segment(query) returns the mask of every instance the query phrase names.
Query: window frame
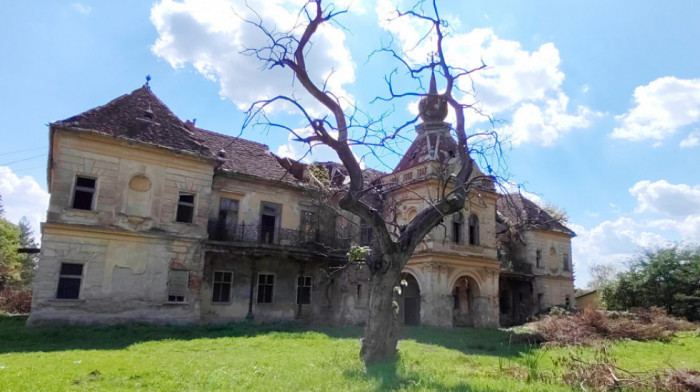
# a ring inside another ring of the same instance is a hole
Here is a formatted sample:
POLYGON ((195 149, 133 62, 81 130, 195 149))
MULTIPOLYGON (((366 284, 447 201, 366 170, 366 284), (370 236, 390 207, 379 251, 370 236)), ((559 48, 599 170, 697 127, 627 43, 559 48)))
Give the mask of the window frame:
POLYGON ((226 270, 214 270, 212 276, 212 293, 211 302, 218 304, 226 304, 232 302, 232 295, 233 283, 234 271, 226 270), (224 285, 228 284, 228 301, 223 301, 219 299, 215 299, 214 295, 215 291, 215 286, 218 284, 224 285), (217 273, 226 274, 230 274, 230 280, 227 282, 223 280, 218 282, 216 278, 217 273))
POLYGON ((452 215, 452 242, 456 244, 464 244, 464 216, 460 210, 452 215))
POLYGON ((196 215, 197 207, 197 193, 191 192, 187 192, 179 191, 178 194, 178 199, 176 203, 175 216, 174 218, 175 222, 180 223, 190 224, 194 223, 194 219, 196 215), (192 208, 191 216, 189 221, 182 221, 178 220, 179 213, 181 204, 192 208), (189 202, 182 202, 180 199, 182 195, 193 196, 193 200, 190 207, 189 202))
POLYGON ((570 262, 569 261, 569 257, 568 253, 563 253, 562 256, 563 271, 568 272, 572 271, 571 270, 570 262))
POLYGON ((94 176, 81 174, 76 174, 74 178, 73 189, 71 201, 71 208, 73 209, 85 211, 93 211, 96 209, 96 205, 98 184, 98 178, 94 176), (76 208, 75 206, 76 194, 78 191, 83 192, 90 192, 91 194, 90 209, 76 208), (94 189, 89 189, 78 185, 78 178, 82 178, 94 180, 94 189), (77 189, 81 187, 83 189, 77 189))
POLYGON ((256 304, 273 304, 276 290, 275 291, 275 286, 277 282, 276 275, 277 274, 265 272, 259 272, 257 277, 256 290, 256 304), (270 302, 261 301, 260 294, 260 288, 261 286, 260 277, 264 275, 267 276, 272 276, 273 280, 272 284, 266 283, 263 285, 267 286, 271 286, 270 302))
POLYGON ((82 291, 83 279, 82 279, 85 274, 85 263, 77 262, 61 262, 59 266, 59 276, 56 288, 55 299, 64 300, 80 300, 82 291), (78 290, 77 296, 75 298, 67 297, 63 297, 59 296, 61 285, 61 279, 79 279, 78 290), (63 274, 61 271, 64 265, 68 264, 75 265, 81 265, 81 275, 75 275, 63 274))
POLYGON ((296 305, 310 305, 312 302, 313 280, 312 276, 308 275, 297 275, 296 290, 296 305), (304 288, 308 288, 308 302, 303 302, 305 303, 300 302, 300 289, 304 288), (300 278, 304 280, 304 285, 300 286, 299 282, 300 278), (307 287, 306 283, 307 278, 309 285, 307 287))
POLYGON ((537 249, 536 252, 536 268, 543 268, 542 261, 542 251, 541 249, 537 249))
POLYGON ((468 241, 469 245, 478 246, 480 245, 480 219, 475 213, 471 213, 468 219, 468 237, 469 235, 468 241), (476 224, 472 226, 473 219, 476 224))
POLYGON ((178 304, 187 303, 188 296, 189 292, 189 284, 191 272, 190 270, 184 270, 170 269, 169 272, 167 285, 166 290, 166 297, 168 303, 173 303, 178 304), (185 292, 183 297, 182 295, 182 300, 175 299, 173 300, 169 297, 181 297, 179 296, 171 296, 170 285, 172 279, 172 272, 187 272, 187 283, 185 287, 185 292))

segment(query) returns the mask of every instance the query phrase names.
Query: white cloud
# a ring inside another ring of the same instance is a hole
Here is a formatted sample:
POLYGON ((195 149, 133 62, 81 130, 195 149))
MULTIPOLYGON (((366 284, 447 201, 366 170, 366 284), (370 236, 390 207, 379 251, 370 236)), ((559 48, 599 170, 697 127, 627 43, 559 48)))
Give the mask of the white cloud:
POLYGON ((71 7, 78 12, 84 15, 89 15, 92 9, 90 6, 85 5, 81 3, 73 3, 72 2, 71 7))
POLYGON ((635 106, 626 113, 615 117, 620 123, 619 127, 615 128, 610 136, 614 138, 637 141, 650 139, 660 141, 672 135, 679 129, 690 124, 697 123, 700 119, 700 79, 680 79, 673 77, 662 77, 651 82, 647 85, 637 87, 634 92, 634 100, 635 106))
MULTIPOLYGON (((559 52, 553 43, 542 44, 536 51, 524 50, 519 42, 499 38, 490 28, 480 28, 461 34, 452 32, 444 41, 444 50, 448 63, 466 67, 477 67, 484 61, 489 67, 473 74, 471 78, 463 78, 458 87, 469 92, 473 83, 477 93, 478 102, 469 102, 470 96, 460 98, 467 103, 474 103, 486 113, 495 115, 501 120, 513 114, 513 122, 502 130, 509 137, 514 145, 529 142, 551 145, 563 134, 576 128, 587 128, 593 119, 602 114, 583 106, 576 107, 575 112, 570 114, 568 106, 569 99, 562 89, 564 74, 560 68, 559 52)), ((381 27, 398 37, 409 62, 413 64, 425 62, 436 45, 428 39, 417 44, 431 26, 427 23, 407 18, 399 18, 388 21, 394 14, 391 0, 380 0, 376 9, 381 27)), ((484 120, 478 116, 471 116, 467 119, 471 124, 484 120)))
POLYGON ((696 132, 691 132, 685 139, 680 142, 680 147, 683 148, 689 148, 694 147, 700 145, 700 132, 694 131, 696 132))
MULTIPOLYGON (((578 235, 572 242, 577 281, 577 285, 584 286, 588 283, 590 267, 596 264, 612 264, 620 267, 623 261, 628 260, 641 248, 655 248, 671 246, 674 240, 686 243, 700 243, 700 185, 671 184, 664 180, 653 182, 646 180, 635 183, 628 191, 637 199, 635 214, 626 213, 614 220, 607 220, 590 229, 574 224, 570 226, 578 235)), ((619 213, 623 212, 616 206, 611 204, 619 213)))
POLYGON ((14 223, 18 223, 23 216, 29 217, 36 239, 40 240, 40 222, 44 221, 48 207, 49 199, 49 194, 37 182, 32 176, 17 177, 8 166, 0 166, 0 193, 5 211, 5 218, 14 223))
POLYGON ((676 217, 685 217, 691 215, 700 215, 700 185, 696 186, 692 186, 685 184, 671 184, 664 180, 653 182, 647 180, 636 182, 629 190, 630 194, 637 198, 637 212, 643 212, 648 211, 676 217))
MULTIPOLYGON (((266 66, 255 57, 241 54, 246 48, 261 48, 268 44, 266 37, 258 28, 243 20, 255 20, 253 14, 243 1, 214 0, 185 0, 181 2, 170 0, 163 0, 152 6, 151 20, 160 35, 152 48, 155 54, 169 62, 175 69, 190 64, 204 76, 219 83, 221 95, 232 100, 239 108, 245 109, 256 100, 271 98, 281 94, 297 97, 303 104, 316 110, 322 109, 303 89, 298 82, 294 83, 290 69, 277 66, 272 69, 262 69, 266 66)), ((319 30, 307 57, 307 67, 313 80, 320 83, 328 79, 327 88, 341 97, 349 97, 343 86, 354 81, 355 68, 348 49, 344 46, 345 32, 337 27, 324 25, 319 30)), ((299 35, 299 20, 306 17, 297 13, 303 1, 290 0, 260 1, 248 1, 251 8, 258 12, 265 26, 276 31, 293 31, 299 35)), ((360 11, 363 7, 350 7, 360 11)))

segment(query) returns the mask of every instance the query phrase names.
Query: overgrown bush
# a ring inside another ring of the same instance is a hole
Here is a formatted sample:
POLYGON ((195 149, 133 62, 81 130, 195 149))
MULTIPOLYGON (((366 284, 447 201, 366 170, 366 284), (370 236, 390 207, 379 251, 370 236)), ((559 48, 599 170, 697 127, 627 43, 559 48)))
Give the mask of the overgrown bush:
POLYGON ((31 289, 15 289, 7 288, 0 291, 0 314, 25 314, 30 312, 32 294, 31 289))
POLYGON ((587 309, 581 312, 559 315, 547 315, 532 323, 528 327, 539 335, 542 341, 550 345, 589 345, 604 339, 629 339, 641 341, 656 340, 669 340, 678 331, 693 330, 699 327, 695 324, 681 319, 668 316, 662 308, 651 308, 649 309, 634 309, 629 312, 608 312, 592 309, 587 309))

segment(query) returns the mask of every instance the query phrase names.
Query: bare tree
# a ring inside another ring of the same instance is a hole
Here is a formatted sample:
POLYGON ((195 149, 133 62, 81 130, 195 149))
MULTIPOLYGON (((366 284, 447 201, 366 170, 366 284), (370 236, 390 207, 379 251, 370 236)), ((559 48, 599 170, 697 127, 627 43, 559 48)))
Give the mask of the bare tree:
POLYGON ((432 74, 430 92, 396 92, 391 79, 398 71, 394 70, 386 78, 390 94, 374 101, 390 101, 406 97, 414 99, 422 97, 423 112, 444 116, 450 108, 457 119, 452 127, 457 144, 451 172, 443 191, 430 200, 429 207, 422 210, 409 222, 398 229, 393 225, 386 189, 379 185, 368 186, 359 162, 351 148, 358 145, 374 148, 387 148, 416 118, 387 132, 381 124, 384 117, 360 123, 358 113, 363 113, 354 105, 344 108, 340 98, 327 88, 327 84, 314 82, 310 76, 306 57, 316 33, 323 24, 335 22, 335 18, 346 12, 322 4, 322 0, 309 0, 300 12, 298 29, 291 32, 277 32, 274 27, 265 26, 261 18, 245 21, 258 27, 268 40, 266 46, 247 49, 247 53, 260 59, 265 68, 287 67, 298 82, 326 111, 321 117, 315 117, 294 97, 282 95, 253 103, 248 111, 244 127, 260 124, 281 128, 293 133, 297 140, 312 146, 323 144, 334 150, 344 167, 349 181, 337 205, 357 216, 370 225, 373 231, 374 244, 366 261, 371 273, 368 317, 362 342, 361 357, 367 364, 395 357, 399 335, 394 295, 400 282, 402 270, 418 245, 429 232, 443 221, 445 217, 463 209, 471 188, 484 179, 470 155, 479 154, 500 153, 497 135, 494 131, 466 133, 465 112, 476 107, 460 102, 457 96, 474 97, 460 90, 457 81, 462 78, 468 81, 472 73, 487 67, 483 63, 472 69, 456 67, 447 63, 443 47, 446 24, 440 16, 435 0, 425 4, 421 3, 406 12, 396 12, 396 18, 414 18, 430 25, 429 34, 433 38, 423 37, 421 43, 434 42, 434 54, 421 65, 412 65, 401 50, 385 46, 374 53, 392 56, 411 79, 420 84, 420 77, 432 74), (274 103, 284 103, 297 109, 308 125, 311 136, 301 135, 291 127, 271 121, 265 109, 274 103), (436 89, 435 74, 443 78, 446 85, 444 92, 438 93, 436 89), (486 139, 491 140, 489 147, 484 147, 486 139), (481 143, 469 143, 477 139, 481 143))

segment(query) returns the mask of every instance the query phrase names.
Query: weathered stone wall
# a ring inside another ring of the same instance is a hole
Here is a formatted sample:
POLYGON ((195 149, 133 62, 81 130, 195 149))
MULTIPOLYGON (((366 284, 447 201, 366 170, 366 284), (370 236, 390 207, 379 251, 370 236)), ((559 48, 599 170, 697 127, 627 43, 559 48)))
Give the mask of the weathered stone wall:
POLYGON ((47 221, 86 225, 113 226, 132 231, 147 231, 156 229, 162 232, 201 237, 206 236, 206 223, 211 195, 213 170, 213 163, 153 147, 136 145, 106 137, 58 130, 54 132, 50 186, 51 195, 47 221), (72 209, 75 183, 77 174, 96 178, 98 184, 92 211, 72 209), (181 191, 195 194, 195 215, 192 223, 175 222, 178 197, 181 191), (133 177, 145 178, 140 192, 133 191, 133 177))
POLYGON ((327 325, 351 325, 363 323, 366 317, 369 283, 366 268, 352 266, 341 272, 329 276, 326 260, 308 261, 295 260, 280 249, 279 255, 257 256, 253 257, 224 251, 222 246, 207 252, 202 289, 202 320, 207 322, 240 321, 247 317, 251 298, 251 283, 253 284, 252 301, 252 311, 253 319, 258 322, 302 320, 306 322, 327 325), (231 301, 223 303, 212 301, 213 279, 215 271, 233 272, 231 301), (258 274, 273 274, 275 278, 272 303, 258 303, 258 274), (311 303, 298 306, 297 301, 297 280, 298 276, 310 276, 312 280, 311 303))
POLYGON ((202 242, 197 240, 175 239, 84 229, 50 223, 45 225, 42 240, 42 251, 33 289, 32 309, 28 322, 30 326, 56 322, 77 323, 101 323, 142 322, 171 323, 194 322, 199 319, 202 242), (84 264, 79 299, 56 299, 60 267, 63 262, 84 264), (169 303, 167 293, 169 271, 171 267, 190 271, 189 290, 184 303, 169 303))

